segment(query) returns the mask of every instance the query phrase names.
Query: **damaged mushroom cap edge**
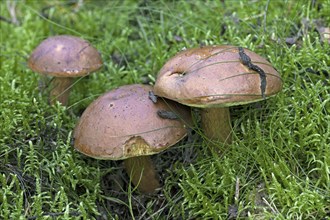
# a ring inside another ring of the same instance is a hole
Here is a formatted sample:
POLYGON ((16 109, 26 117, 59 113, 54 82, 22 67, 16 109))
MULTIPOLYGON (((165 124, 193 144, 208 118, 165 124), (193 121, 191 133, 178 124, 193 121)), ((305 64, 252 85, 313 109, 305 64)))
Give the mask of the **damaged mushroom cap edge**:
MULTIPOLYGON (((201 112, 202 116, 202 126, 207 128, 212 134, 205 133, 207 137, 213 140, 219 140, 222 142, 231 143, 231 132, 232 132, 228 107, 260 101, 264 99, 261 92, 261 83, 260 74, 242 63, 239 52, 239 47, 227 45, 219 46, 215 45, 189 49, 180 52, 166 62, 159 72, 154 88, 155 94, 178 102, 185 105, 202 108, 201 112), (226 123, 217 122, 223 118, 226 123), (203 120, 204 117, 207 121, 203 120)), ((269 98, 279 92, 282 88, 282 80, 279 74, 271 64, 264 58, 249 50, 244 49, 244 53, 251 59, 251 64, 257 66, 265 72, 267 85, 265 89, 265 98, 269 98)))

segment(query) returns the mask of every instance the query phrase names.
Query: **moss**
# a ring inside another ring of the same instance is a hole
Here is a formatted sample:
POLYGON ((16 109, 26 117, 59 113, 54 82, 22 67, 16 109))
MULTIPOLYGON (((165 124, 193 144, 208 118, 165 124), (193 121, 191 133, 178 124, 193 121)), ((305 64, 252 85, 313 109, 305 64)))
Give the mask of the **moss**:
POLYGON ((1 24, 0 83, 0 186, 0 215, 5 219, 29 218, 92 219, 130 219, 134 218, 167 219, 217 219, 236 218, 265 219, 269 218, 290 219, 322 219, 330 214, 329 200, 330 128, 329 44, 321 41, 316 27, 329 23, 329 1, 308 2, 282 1, 127 1, 15 1, 7 4, 4 0, 0 4, 1 24), (100 161, 88 158, 74 151, 72 144, 72 131, 79 117, 88 104, 101 94, 109 90, 125 84, 140 83, 152 84, 161 66, 180 49, 210 44, 229 44, 248 48, 267 58, 280 72, 284 82, 283 92, 265 102, 232 109, 234 141, 228 148, 219 144, 222 155, 209 155, 206 144, 197 125, 189 139, 184 140, 174 148, 153 157, 162 176, 163 188, 158 194, 146 196, 140 194, 128 184, 128 177, 123 174, 122 162, 100 161), (49 79, 44 79, 27 68, 26 61, 32 50, 45 38, 58 34, 71 34, 87 39, 101 52, 104 62, 104 69, 89 76, 76 80, 71 94, 69 107, 65 108, 59 105, 48 106, 49 79), (10 23, 9 7, 15 7, 18 24, 10 23))

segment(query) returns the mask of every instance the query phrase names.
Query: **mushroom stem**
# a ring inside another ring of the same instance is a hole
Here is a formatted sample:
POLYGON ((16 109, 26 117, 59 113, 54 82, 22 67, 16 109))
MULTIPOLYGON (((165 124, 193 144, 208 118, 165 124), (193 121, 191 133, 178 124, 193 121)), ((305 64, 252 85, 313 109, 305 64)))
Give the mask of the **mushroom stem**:
POLYGON ((124 160, 124 164, 126 171, 130 177, 131 181, 139 190, 140 191, 144 193, 151 193, 155 191, 156 189, 160 187, 160 185, 156 171, 150 156, 137 156, 139 157, 134 157, 128 158, 124 160))
POLYGON ((54 77, 51 84, 52 88, 50 92, 50 104, 52 105, 56 104, 56 101, 59 101, 62 105, 67 106, 70 92, 70 90, 73 80, 71 77, 54 77))
POLYGON ((232 129, 231 124, 229 108, 225 107, 226 108, 205 108, 201 110, 202 127, 205 135, 206 135, 206 137, 213 141, 219 141, 224 143, 225 144, 231 144, 232 140, 231 133, 232 129))

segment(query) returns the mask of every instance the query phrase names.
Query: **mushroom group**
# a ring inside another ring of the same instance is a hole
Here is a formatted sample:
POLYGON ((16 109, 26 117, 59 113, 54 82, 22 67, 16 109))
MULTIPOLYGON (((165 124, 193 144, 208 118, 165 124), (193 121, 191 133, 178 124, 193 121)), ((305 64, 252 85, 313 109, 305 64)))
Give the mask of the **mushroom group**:
MULTIPOLYGON (((227 46, 208 46, 183 50, 167 61, 159 72, 154 87, 147 85, 137 84, 122 86, 107 92, 92 102, 86 109, 79 120, 74 131, 74 146, 76 150, 90 157, 106 160, 123 160, 124 166, 131 181, 141 192, 148 193, 154 192, 161 185, 150 155, 163 151, 183 139, 187 134, 187 129, 192 126, 190 107, 196 107, 201 108, 202 127, 205 135, 211 141, 228 144, 232 142, 232 130, 229 110, 230 106, 246 104, 266 99, 278 93, 282 88, 282 81, 279 74, 266 59, 247 49, 239 47, 226 45, 227 46)), ((67 106, 69 92, 72 82, 72 77, 83 76, 99 69, 102 65, 102 59, 97 50, 88 42, 77 37, 64 35, 47 38, 34 50, 28 61, 29 67, 36 72, 47 75, 54 76, 50 97, 52 105, 57 101, 67 106)))

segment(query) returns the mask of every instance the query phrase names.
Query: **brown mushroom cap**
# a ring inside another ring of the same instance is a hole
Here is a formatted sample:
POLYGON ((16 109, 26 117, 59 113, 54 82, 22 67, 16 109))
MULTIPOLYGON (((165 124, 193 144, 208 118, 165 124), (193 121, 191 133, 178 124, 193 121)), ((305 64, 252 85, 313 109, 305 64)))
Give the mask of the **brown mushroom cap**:
POLYGON ((77 37, 64 35, 50 37, 40 43, 40 45, 34 50, 29 58, 28 62, 28 66, 34 71, 43 74, 45 74, 57 77, 74 77, 83 76, 88 74, 99 69, 102 65, 102 61, 101 57, 99 53, 89 42, 77 37))
POLYGON ((157 111, 160 110, 175 112, 181 116, 187 122, 191 121, 191 117, 189 108, 168 100, 158 99, 156 103, 153 103, 148 94, 153 90, 152 86, 135 84, 120 87, 114 90, 108 92, 96 99, 85 111, 75 129, 74 136, 75 140, 74 145, 77 150, 88 156, 99 159, 109 159, 114 160, 125 159, 131 157, 154 154, 163 150, 173 145, 183 138, 187 134, 185 123, 180 120, 176 120, 164 119, 158 116, 157 111))
MULTIPOLYGON (((259 101, 263 99, 260 87, 260 78, 259 74, 241 63, 238 48, 234 46, 207 46, 200 48, 188 49, 180 52, 172 58, 163 66, 158 75, 154 88, 155 94, 181 103, 186 105, 205 108, 206 107, 219 107, 230 106, 259 101)), ((261 68, 266 74, 266 82, 267 84, 265 92, 266 97, 272 96, 280 91, 282 87, 282 82, 279 74, 266 59, 244 48, 245 53, 251 58, 251 62, 261 68)))

